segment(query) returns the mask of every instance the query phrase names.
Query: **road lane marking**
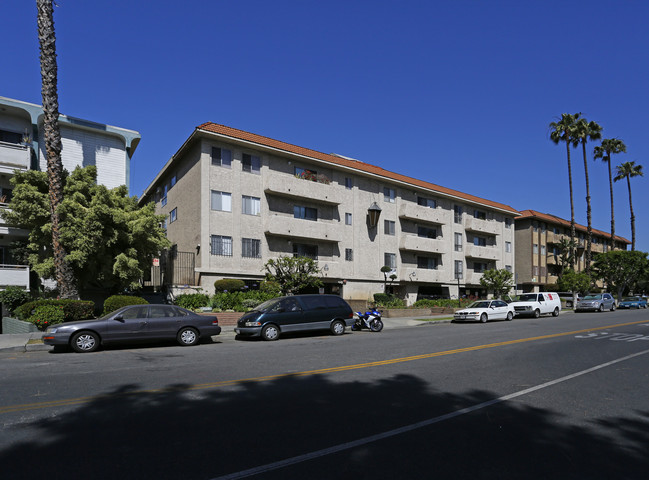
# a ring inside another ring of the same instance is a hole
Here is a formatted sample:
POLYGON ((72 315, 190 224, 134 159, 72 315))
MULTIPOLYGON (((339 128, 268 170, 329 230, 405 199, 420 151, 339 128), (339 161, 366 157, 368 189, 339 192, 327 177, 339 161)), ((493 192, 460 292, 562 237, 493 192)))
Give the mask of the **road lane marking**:
MULTIPOLYGON (((561 333, 526 338, 469 347, 399 358, 365 363, 298 372, 279 374, 243 379, 238 379, 192 385, 183 388, 183 391, 192 391, 263 382, 293 377, 300 377, 348 371, 366 368, 390 365, 473 351, 553 338, 619 327, 646 323, 646 319, 642 321, 611 325, 561 333)), ((168 388, 139 390, 113 394, 109 394, 25 404, 0 407, 0 414, 18 412, 46 408, 80 405, 95 401, 143 394, 162 393, 179 390, 173 387, 168 388)))
POLYGON ((468 407, 436 417, 377 434, 312 452, 226 475, 213 478, 210 480, 233 480, 253 476, 333 454, 348 450, 423 428, 500 403, 561 383, 639 356, 647 354, 649 349, 614 360, 541 384, 468 407))

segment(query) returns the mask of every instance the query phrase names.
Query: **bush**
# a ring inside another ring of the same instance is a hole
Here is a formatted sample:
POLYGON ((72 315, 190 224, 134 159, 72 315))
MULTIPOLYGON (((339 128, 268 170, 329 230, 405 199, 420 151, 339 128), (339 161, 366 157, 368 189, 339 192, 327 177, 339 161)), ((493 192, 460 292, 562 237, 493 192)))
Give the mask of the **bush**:
POLYGON ((9 286, 4 290, 0 292, 0 303, 4 304, 10 314, 13 313, 15 309, 31 300, 31 296, 28 291, 16 286, 9 286))
MULTIPOLYGON (((430 299, 422 299, 417 301, 416 301, 413 307, 420 308, 445 307, 458 308, 458 299, 438 299, 434 300, 430 299)), ((473 300, 465 299, 461 299, 461 304, 463 308, 473 302, 473 300)))
POLYGON ((245 282, 241 280, 235 279, 222 279, 214 282, 215 292, 219 293, 220 292, 234 292, 243 290, 245 286, 245 282))
POLYGON ((392 308, 405 308, 405 301, 391 294, 379 293, 375 293, 374 296, 375 307, 392 308))
POLYGON ((232 310, 239 312, 244 312, 251 309, 265 301, 276 297, 277 295, 263 292, 260 290, 250 290, 252 291, 224 293, 217 293, 211 297, 209 304, 213 309, 232 310))
POLYGON ((108 314, 123 307, 131 305, 135 305, 148 304, 149 302, 142 297, 126 295, 113 295, 105 300, 104 305, 102 316, 108 314))
POLYGON ((58 324, 64 322, 65 317, 63 305, 40 305, 35 308, 32 315, 26 320, 37 326, 38 329, 42 331, 46 330, 49 326, 58 324))
POLYGON ((174 303, 178 306, 191 310, 194 310, 203 307, 208 306, 209 301, 209 297, 205 294, 196 293, 194 294, 184 294, 177 296, 174 303))
POLYGON ((259 288, 260 291, 266 294, 272 295, 274 297, 281 296, 281 287, 278 282, 267 280, 265 280, 260 283, 259 288))
POLYGON ((90 301, 76 300, 54 300, 42 299, 28 302, 15 309, 15 314, 20 320, 29 321, 36 308, 43 306, 61 306, 64 314, 64 322, 89 319, 94 317, 94 302, 90 301))

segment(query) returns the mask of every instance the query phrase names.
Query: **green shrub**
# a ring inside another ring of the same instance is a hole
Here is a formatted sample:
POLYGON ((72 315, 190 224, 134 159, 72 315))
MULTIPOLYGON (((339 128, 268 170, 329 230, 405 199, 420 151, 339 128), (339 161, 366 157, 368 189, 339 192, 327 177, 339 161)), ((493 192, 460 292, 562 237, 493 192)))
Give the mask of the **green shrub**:
POLYGON ((219 293, 220 292, 234 292, 243 290, 245 286, 245 282, 241 280, 237 279, 222 279, 214 282, 215 292, 219 293))
POLYGON ((208 306, 209 301, 209 297, 205 294, 196 293, 194 294, 183 294, 176 297, 174 303, 179 306, 190 310, 194 310, 203 307, 208 306))
POLYGON ((16 286, 9 286, 4 290, 0 292, 0 303, 4 304, 10 314, 14 312, 16 308, 30 301, 32 297, 28 291, 16 286))
POLYGON ((27 320, 37 326, 38 329, 42 331, 46 330, 49 326, 58 324, 64 322, 65 315, 63 305, 40 305, 35 308, 32 314, 27 320))
POLYGON ((416 301, 413 306, 413 307, 418 308, 428 308, 437 307, 441 305, 438 305, 436 300, 428 299, 423 299, 416 301))
POLYGON ((374 296, 375 307, 392 308, 405 308, 405 301, 391 294, 375 293, 374 296))
MULTIPOLYGON (((438 299, 434 300, 430 299, 424 299, 416 301, 413 307, 418 308, 446 307, 449 308, 458 308, 458 299, 438 299)), ((465 299, 461 299, 460 303, 462 307, 464 307, 472 303, 474 300, 465 299)))
POLYGON ((104 305, 103 311, 102 315, 106 315, 120 308, 131 305, 135 305, 148 304, 149 302, 142 297, 126 295, 113 295, 105 300, 104 305))
POLYGON ((276 297, 277 295, 264 292, 260 290, 250 290, 252 291, 238 292, 217 293, 211 297, 209 304, 213 309, 232 310, 239 312, 244 312, 260 304, 265 301, 276 297))
POLYGON ((276 297, 281 295, 281 287, 278 282, 267 280, 261 282, 258 289, 262 292, 273 296, 272 298, 276 297))
POLYGON ((14 313, 21 320, 28 321, 37 307, 46 306, 62 306, 64 317, 64 322, 89 319, 94 317, 94 302, 90 301, 76 300, 56 300, 42 299, 28 302, 17 308, 14 313))

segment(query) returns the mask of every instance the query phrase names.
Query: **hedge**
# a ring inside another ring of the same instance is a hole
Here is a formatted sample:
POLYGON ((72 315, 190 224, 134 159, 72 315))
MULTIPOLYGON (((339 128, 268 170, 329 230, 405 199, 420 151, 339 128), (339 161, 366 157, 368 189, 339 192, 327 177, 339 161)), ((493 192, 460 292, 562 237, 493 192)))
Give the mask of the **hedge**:
POLYGON ((28 321, 36 325, 38 329, 42 331, 46 330, 49 326, 59 324, 64 322, 64 314, 62 305, 54 306, 56 305, 42 305, 35 308, 32 315, 29 317, 28 321))
POLYGON ((174 303, 179 306, 190 310, 194 310, 203 307, 208 306, 209 298, 206 294, 195 293, 193 294, 182 294, 177 296, 174 303))
POLYGON ((61 306, 63 310, 64 322, 89 319, 94 318, 94 302, 90 301, 76 300, 64 300, 42 299, 28 302, 15 309, 15 313, 19 320, 29 321, 35 309, 42 306, 61 306))
POLYGON ((148 304, 149 302, 142 297, 125 295, 113 295, 105 300, 104 305, 102 316, 108 314, 120 308, 131 305, 135 305, 148 304))

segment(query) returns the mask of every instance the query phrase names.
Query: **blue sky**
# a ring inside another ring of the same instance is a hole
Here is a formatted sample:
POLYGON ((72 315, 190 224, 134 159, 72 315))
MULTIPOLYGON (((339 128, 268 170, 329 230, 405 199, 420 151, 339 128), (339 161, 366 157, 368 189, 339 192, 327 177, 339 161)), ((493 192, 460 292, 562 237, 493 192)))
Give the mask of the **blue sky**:
MULTIPOLYGON (((435 1, 244 0, 230 1, 57 0, 55 11, 61 113, 139 131, 143 138, 132 160, 131 194, 139 195, 199 123, 212 121, 328 153, 339 153, 391 170, 522 209, 533 209, 570 219, 566 149, 550 142, 548 124, 565 112, 579 112, 602 125, 604 138, 621 137, 629 151, 613 159, 614 165, 628 160, 645 165, 647 177, 632 179, 638 250, 649 251, 649 147, 646 143, 649 106, 649 2, 638 0, 525 1, 473 0, 435 1)), ((0 95, 41 104, 35 1, 4 2, 0 3, 0 39, 4 45, 0 95)), ((592 159, 592 144, 588 148, 594 228, 610 231, 610 203, 606 165, 592 159)), ((586 225, 585 178, 581 150, 575 150, 572 158, 576 221, 586 225)), ((631 239, 626 181, 614 184, 616 233, 631 239)))

